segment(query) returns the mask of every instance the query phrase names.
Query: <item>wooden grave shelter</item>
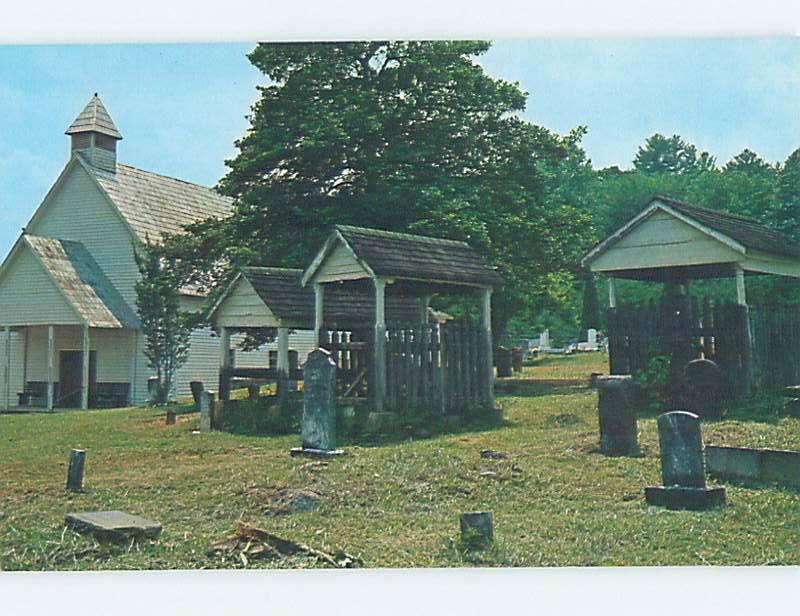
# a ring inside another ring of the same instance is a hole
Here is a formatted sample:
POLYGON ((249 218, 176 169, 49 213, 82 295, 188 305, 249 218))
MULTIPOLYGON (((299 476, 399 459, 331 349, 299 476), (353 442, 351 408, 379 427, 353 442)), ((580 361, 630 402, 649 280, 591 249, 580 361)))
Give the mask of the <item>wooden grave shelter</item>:
MULTIPOLYGON (((608 279, 608 335, 610 347, 610 370, 613 375, 646 369, 658 338, 672 349, 673 371, 693 358, 703 357, 715 360, 726 374, 731 391, 741 396, 749 395, 754 385, 753 351, 765 340, 781 337, 794 340, 800 346, 800 321, 796 307, 786 311, 787 319, 762 327, 747 302, 746 279, 750 275, 769 274, 800 278, 800 247, 778 231, 745 217, 699 207, 658 195, 641 212, 593 248, 581 261, 585 268, 608 279), (629 279, 672 284, 679 290, 671 305, 661 307, 618 305, 614 279, 629 279), (686 286, 690 280, 732 277, 736 282, 736 303, 727 305, 706 300, 702 305, 687 298, 686 286)), ((774 354, 760 358, 763 373, 770 372, 767 364, 787 360, 774 354)), ((800 365, 795 365, 790 372, 800 375, 800 365)), ((774 314, 775 310, 766 306, 763 311, 774 314)), ((761 344, 767 354, 769 345, 761 344)))
POLYGON ((342 344, 342 332, 331 328, 326 316, 328 302, 339 293, 356 297, 370 296, 371 315, 359 324, 358 341, 367 344, 369 360, 365 377, 367 394, 376 415, 412 408, 438 408, 443 412, 456 413, 469 406, 493 406, 493 381, 491 317, 491 295, 502 283, 501 277, 465 242, 341 225, 337 225, 302 277, 302 286, 313 289, 315 335, 321 346, 330 349, 341 369, 347 366, 347 346, 342 344), (472 296, 478 301, 481 314, 480 324, 453 321, 445 324, 429 324, 428 316, 431 297, 440 294, 472 296), (392 303, 411 300, 417 307, 414 320, 395 320, 388 309, 392 303))
MULTIPOLYGON (((279 382, 283 379, 302 380, 302 369, 298 362, 298 351, 312 351, 318 344, 300 337, 300 333, 313 332, 315 325, 315 301, 313 288, 301 285, 302 269, 268 267, 244 267, 237 272, 209 313, 209 320, 221 339, 219 382, 220 400, 228 399, 231 381, 235 378, 261 382, 279 382), (234 365, 232 350, 232 335, 250 334, 277 339, 276 366, 242 367, 234 365), (297 347, 308 347, 291 349, 292 333, 297 347)), ((362 329, 370 320, 374 311, 372 294, 333 288, 329 291, 324 313, 324 324, 329 330, 343 332, 337 340, 347 346, 348 363, 340 368, 341 390, 355 390, 354 382, 366 366, 367 341, 360 340, 352 333, 362 329)), ((403 321, 418 320, 419 304, 407 298, 401 297, 388 301, 387 311, 391 318, 403 321)), ((429 318, 433 320, 445 320, 450 317, 429 311, 429 318)))

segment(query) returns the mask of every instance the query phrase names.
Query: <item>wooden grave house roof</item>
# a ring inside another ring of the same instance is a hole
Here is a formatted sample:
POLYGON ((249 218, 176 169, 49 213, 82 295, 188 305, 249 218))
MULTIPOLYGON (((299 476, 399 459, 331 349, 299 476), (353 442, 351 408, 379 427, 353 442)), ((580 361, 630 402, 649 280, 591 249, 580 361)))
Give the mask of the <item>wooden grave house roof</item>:
POLYGON ((500 287, 503 281, 499 274, 466 242, 337 224, 334 231, 303 276, 303 285, 318 278, 323 282, 336 281, 336 274, 319 275, 324 273, 326 260, 338 250, 344 250, 351 260, 361 268, 362 274, 349 273, 342 279, 371 278, 384 278, 442 285, 480 287, 500 287))
POLYGON ((749 272, 800 277, 800 246, 779 231, 746 217, 700 207, 658 195, 648 203, 647 207, 616 231, 603 240, 584 256, 581 264, 595 272, 616 277, 660 281, 675 279, 710 278, 733 275, 738 268, 749 272))

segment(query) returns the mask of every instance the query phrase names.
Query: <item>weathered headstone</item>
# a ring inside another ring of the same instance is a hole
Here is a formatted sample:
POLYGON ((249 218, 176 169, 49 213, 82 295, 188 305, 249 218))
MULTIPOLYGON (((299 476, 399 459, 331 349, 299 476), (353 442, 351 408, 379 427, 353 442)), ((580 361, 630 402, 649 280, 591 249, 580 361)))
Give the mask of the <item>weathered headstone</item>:
POLYGON ((522 373, 523 369, 523 352, 522 348, 518 347, 513 347, 511 350, 511 356, 512 368, 514 372, 518 373, 522 373))
POLYGON ((465 512, 460 515, 460 528, 461 542, 466 546, 472 548, 487 548, 494 542, 493 527, 493 517, 492 512, 465 512))
POLYGON ((592 348, 597 348, 597 330, 593 328, 589 328, 587 331, 587 344, 592 348))
POLYGON ((551 347, 550 339, 549 330, 545 330, 540 333, 538 346, 540 351, 549 351, 551 347))
POLYGON ((127 541, 133 538, 157 538, 160 534, 163 527, 157 522, 119 511, 98 511, 96 512, 89 512, 68 514, 64 517, 66 526, 78 532, 92 535, 102 541, 127 541))
POLYGON ((332 456, 343 452, 336 449, 336 366, 327 350, 319 348, 309 354, 304 370, 303 411, 301 429, 302 448, 294 448, 290 451, 291 455, 332 456))
POLYGON ((195 406, 195 410, 200 411, 200 394, 205 388, 203 382, 199 381, 190 381, 190 387, 194 402, 195 406))
POLYGON ((617 375, 605 376, 599 375, 594 378, 594 383, 598 391, 598 409, 600 440, 600 451, 607 455, 630 455, 638 453, 638 431, 636 411, 633 401, 633 381, 631 375, 617 375))
POLYGON ((165 420, 166 425, 174 425, 176 422, 176 412, 175 410, 170 408, 171 409, 167 409, 166 413, 165 420))
POLYGON ((672 509, 706 510, 725 504, 725 489, 720 487, 706 488, 700 420, 697 415, 684 411, 673 411, 659 416, 657 422, 658 426, 660 455, 662 471, 662 486, 645 488, 646 501, 649 505, 662 506, 672 509))
POLYGON ((511 350, 503 346, 500 346, 495 349, 495 363, 497 371, 496 373, 498 378, 506 378, 512 376, 512 367, 511 350))
POLYGON ((203 390, 200 394, 200 432, 210 432, 212 423, 211 419, 213 396, 208 390, 203 390))
POLYGON ((82 491, 83 487, 83 480, 85 460, 85 450, 73 449, 70 454, 66 486, 66 489, 72 491, 82 491))
POLYGON ((718 417, 721 409, 721 404, 724 394, 724 381, 722 372, 716 363, 707 359, 696 359, 687 363, 684 369, 684 380, 686 388, 685 394, 687 409, 702 417, 718 417))

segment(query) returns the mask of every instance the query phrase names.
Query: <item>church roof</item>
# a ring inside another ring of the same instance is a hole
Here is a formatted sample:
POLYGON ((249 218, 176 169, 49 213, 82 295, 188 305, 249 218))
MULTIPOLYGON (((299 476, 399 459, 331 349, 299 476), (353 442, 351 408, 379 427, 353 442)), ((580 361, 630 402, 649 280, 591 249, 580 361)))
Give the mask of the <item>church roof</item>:
POLYGON ((107 328, 138 327, 138 318, 106 276, 83 244, 79 242, 49 238, 26 234, 24 240, 43 265, 53 281, 68 301, 90 327, 107 328))
POLYGON ((158 242, 166 235, 183 234, 185 226, 210 218, 224 218, 231 214, 234 201, 210 188, 118 163, 115 173, 110 173, 87 164, 81 160, 86 170, 95 177, 140 241, 158 242))
POLYGON ((122 136, 116 127, 108 112, 96 92, 90 101, 65 132, 68 135, 87 132, 95 132, 104 134, 115 139, 122 139, 122 136))

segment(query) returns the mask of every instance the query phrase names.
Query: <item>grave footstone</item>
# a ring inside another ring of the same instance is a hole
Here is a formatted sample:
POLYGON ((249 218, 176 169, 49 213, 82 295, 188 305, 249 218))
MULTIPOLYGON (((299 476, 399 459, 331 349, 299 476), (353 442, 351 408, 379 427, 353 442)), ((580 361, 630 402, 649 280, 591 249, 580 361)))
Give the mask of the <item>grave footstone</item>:
POLYGON ((500 378, 512 377, 512 361, 510 349, 500 345, 495 351, 495 363, 497 371, 497 377, 500 378))
POLYGON ((65 518, 66 526, 82 534, 90 534, 102 541, 127 541, 133 538, 156 538, 160 535, 162 528, 158 522, 120 511, 98 511, 67 514, 65 518))
POLYGON ((69 461, 66 488, 67 490, 80 492, 83 488, 83 480, 85 461, 85 450, 73 449, 70 454, 69 461))
POLYGON ((213 395, 207 390, 203 390, 200 394, 200 432, 211 432, 211 418, 213 395))
POLYGON ((466 512, 460 514, 460 531, 462 544, 471 548, 487 548, 494 542, 493 529, 493 517, 492 512, 466 512))
POLYGON ((615 375, 605 376, 599 375, 594 378, 594 383, 598 391, 598 411, 601 452, 606 455, 633 455, 638 453, 638 431, 636 411, 633 399, 633 380, 631 375, 615 375))
POLYGON ((684 411, 673 411, 659 416, 657 421, 662 472, 662 486, 645 488, 645 495, 647 504, 675 509, 704 510, 725 505, 725 489, 721 487, 706 487, 700 420, 697 415, 684 411))
POLYGON ((327 456, 342 454, 341 450, 336 450, 336 366, 327 350, 319 348, 309 354, 304 370, 303 411, 301 429, 302 448, 293 448, 290 455, 327 456))

